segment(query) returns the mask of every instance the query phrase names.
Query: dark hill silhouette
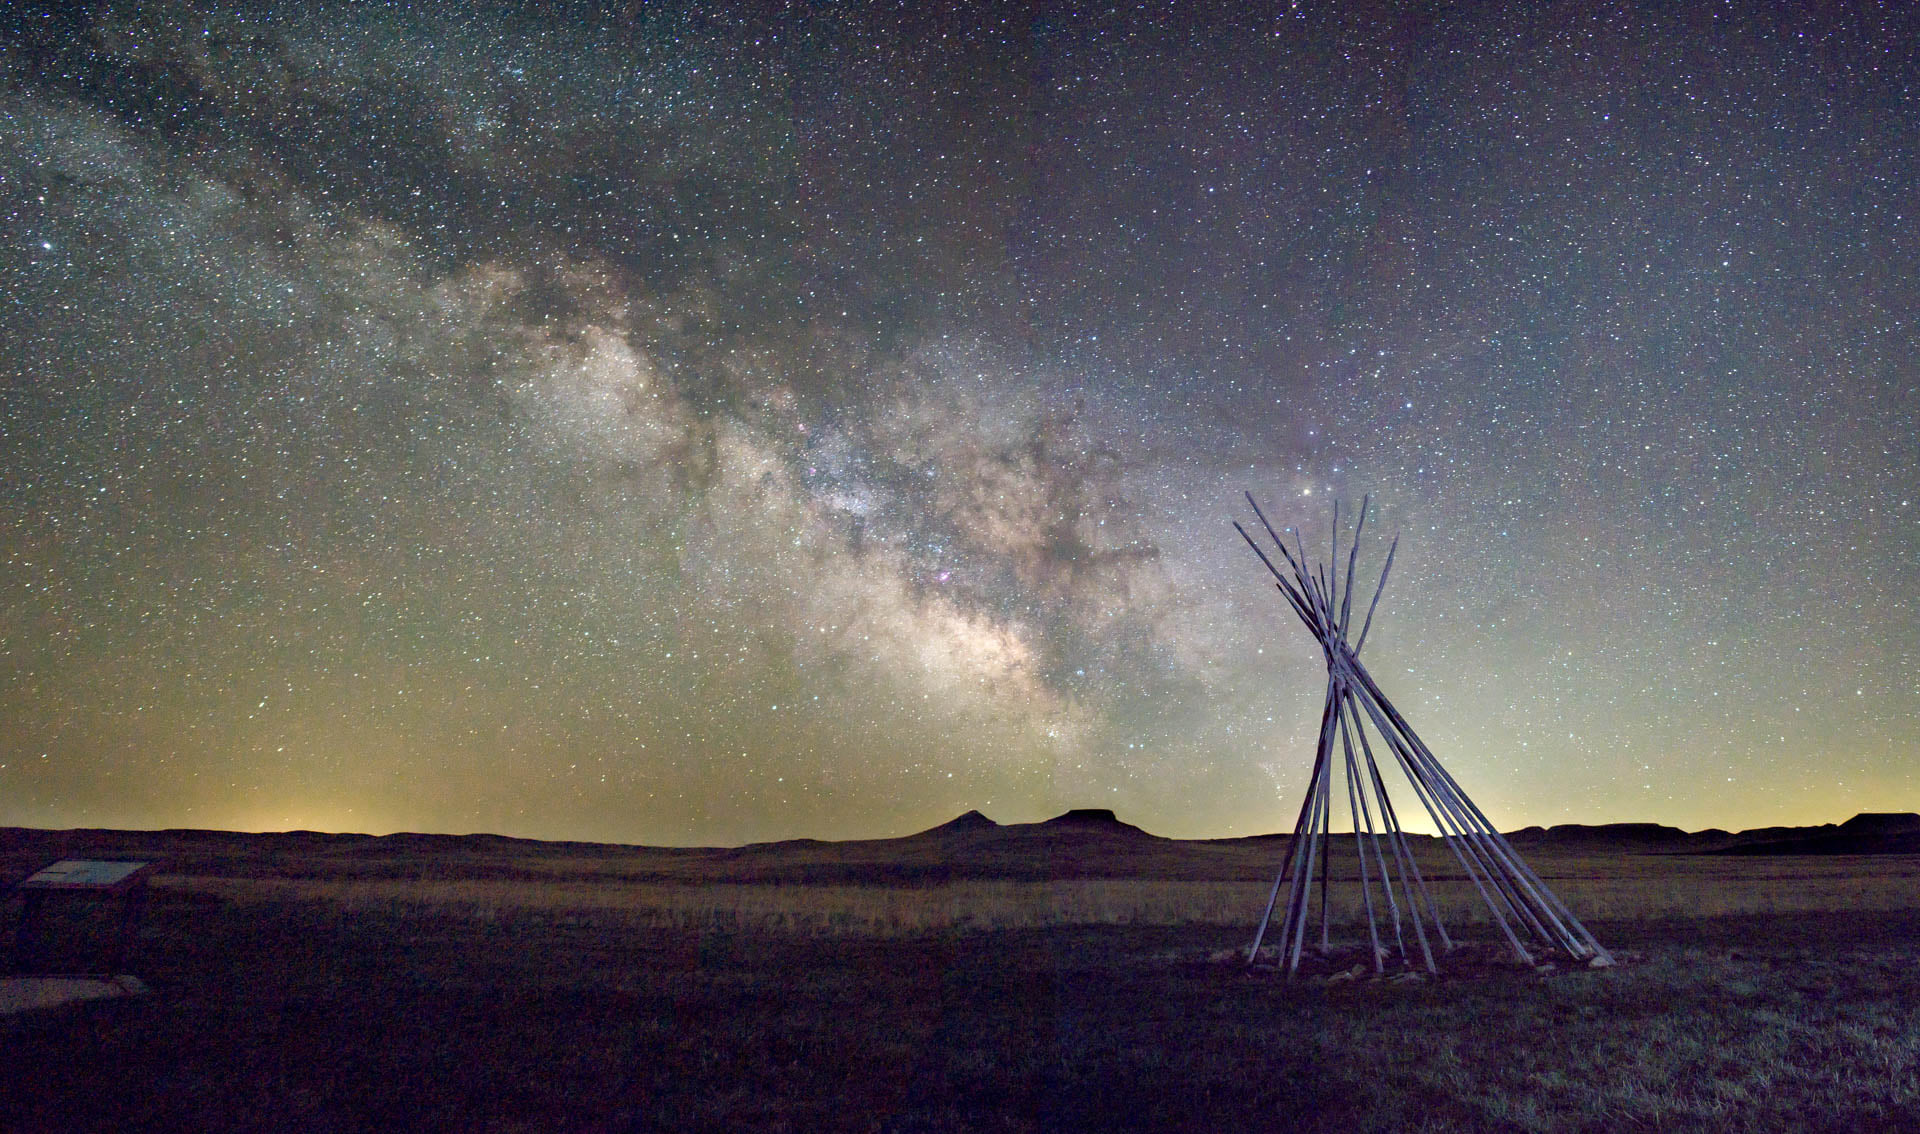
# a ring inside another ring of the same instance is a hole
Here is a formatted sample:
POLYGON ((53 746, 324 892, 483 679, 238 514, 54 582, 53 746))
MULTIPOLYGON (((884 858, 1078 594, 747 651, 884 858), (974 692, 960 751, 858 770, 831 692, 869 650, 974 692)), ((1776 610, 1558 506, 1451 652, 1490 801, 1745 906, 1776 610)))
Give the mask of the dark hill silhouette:
POLYGON ((1674 827, 1650 823, 1616 823, 1599 825, 1567 824, 1544 828, 1538 826, 1528 827, 1509 833, 1507 837, 1517 849, 1545 848, 1596 853, 1619 852, 1686 852, 1719 847, 1728 836, 1726 832, 1718 830, 1689 833, 1674 827))
POLYGON ((1905 811, 1905 813, 1860 813, 1840 824, 1839 831, 1844 834, 1853 835, 1891 836, 1920 833, 1920 814, 1905 811))
POLYGON ((1860 813, 1837 826, 1828 825, 1818 828, 1770 828, 1759 838, 1752 837, 1757 832, 1743 832, 1731 846, 1719 849, 1718 853, 1745 855, 1909 854, 1920 853, 1920 813, 1860 813))
POLYGON ((1017 826, 1062 834, 1096 834, 1129 838, 1160 839, 1138 827, 1120 820, 1112 809, 1088 808, 1076 808, 1050 819, 1036 823, 1017 826))
POLYGON ((1712 853, 1739 855, 1786 856, 1795 855, 1855 855, 1920 854, 1920 833, 1889 836, 1862 836, 1832 835, 1739 844, 1712 853))
POLYGON ((907 839, 953 835, 964 835, 996 829, 1001 825, 977 810, 969 810, 958 817, 913 835, 906 836, 907 839))
POLYGON ((1051 819, 1042 821, 1041 826, 1117 826, 1122 825, 1113 810, 1101 808, 1075 808, 1051 819))
POLYGON ((1861 813, 1843 823, 1804 827, 1763 827, 1736 832, 1714 829, 1692 832, 1646 822, 1597 825, 1560 825, 1549 828, 1529 827, 1511 833, 1508 837, 1521 852, 1544 849, 1573 853, 1703 854, 1767 855, 1920 853, 1920 813, 1861 813))

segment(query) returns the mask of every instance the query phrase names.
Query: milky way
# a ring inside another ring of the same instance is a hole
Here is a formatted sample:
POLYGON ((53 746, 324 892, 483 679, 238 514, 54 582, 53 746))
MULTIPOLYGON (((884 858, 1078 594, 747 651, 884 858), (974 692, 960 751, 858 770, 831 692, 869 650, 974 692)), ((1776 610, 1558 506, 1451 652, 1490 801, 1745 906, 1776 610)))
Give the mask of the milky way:
POLYGON ((853 8, 804 19, 751 7, 687 9, 70 6, 9 9, 0 68, 0 310, 0 824, 467 831, 668 843, 901 834, 975 807, 1005 821, 1100 805, 1169 836, 1278 830, 1304 790, 1321 693, 1320 661, 1231 529, 1246 488, 1319 540, 1332 499, 1375 498, 1370 530, 1403 539, 1369 652, 1381 683, 1495 820, 1741 826, 1920 808, 1920 340, 1913 264, 1920 261, 1920 17, 1904 6, 1806 18, 1761 3, 1671 8, 1296 4, 1277 14, 1171 7, 1108 17, 985 5, 962 17, 853 8))

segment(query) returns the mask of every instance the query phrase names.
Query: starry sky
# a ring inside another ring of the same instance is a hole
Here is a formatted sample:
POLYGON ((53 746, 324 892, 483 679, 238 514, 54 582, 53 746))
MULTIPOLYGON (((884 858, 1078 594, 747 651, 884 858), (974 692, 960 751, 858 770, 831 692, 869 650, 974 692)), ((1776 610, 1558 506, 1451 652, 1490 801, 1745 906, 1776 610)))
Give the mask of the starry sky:
POLYGON ((0 24, 0 825, 474 832, 664 844, 903 835, 976 807, 1004 822, 1097 806, 1170 837, 1286 830, 1304 792, 1325 682, 1322 659, 1232 528, 1250 488, 1278 521, 1325 541, 1330 502, 1373 494, 1362 576, 1402 537, 1365 656, 1386 691, 1499 825, 1652 820, 1690 828, 1826 822, 1920 803, 1920 8, 1901 4, 1298 3, 1211 6, 851 5, 802 14, 769 5, 12 4, 0 24))

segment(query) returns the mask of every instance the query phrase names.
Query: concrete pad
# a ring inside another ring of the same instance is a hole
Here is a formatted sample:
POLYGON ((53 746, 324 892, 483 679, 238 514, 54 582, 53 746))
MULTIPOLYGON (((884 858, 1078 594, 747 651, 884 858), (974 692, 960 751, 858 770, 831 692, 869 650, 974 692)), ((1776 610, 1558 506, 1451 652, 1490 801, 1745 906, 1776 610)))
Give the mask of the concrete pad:
POLYGON ((142 995, 150 990, 138 977, 124 975, 115 977, 34 976, 0 978, 0 1014, 9 1014, 56 1006, 76 1001, 142 995))

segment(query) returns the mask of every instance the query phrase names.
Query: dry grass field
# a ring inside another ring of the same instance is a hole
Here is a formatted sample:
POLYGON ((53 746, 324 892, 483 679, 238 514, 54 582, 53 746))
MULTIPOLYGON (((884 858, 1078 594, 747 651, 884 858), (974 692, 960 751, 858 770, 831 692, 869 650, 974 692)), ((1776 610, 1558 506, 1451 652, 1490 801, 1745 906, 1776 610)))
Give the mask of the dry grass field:
MULTIPOLYGON (((1078 925, 1247 926, 1263 905, 1271 882, 1083 878, 1049 881, 971 880, 895 885, 624 881, 603 875, 581 878, 557 870, 550 880, 515 878, 354 878, 276 879, 162 875, 164 889, 242 903, 319 902, 343 911, 395 915, 432 914, 492 921, 529 913, 566 914, 624 926, 893 936, 952 930, 1036 929, 1078 925)), ((1814 859, 1705 859, 1692 856, 1539 856, 1530 863, 1583 919, 1635 920, 1736 915, 1906 910, 1920 904, 1920 857, 1831 856, 1814 859)), ((1429 865, 1437 901, 1448 924, 1486 925, 1489 919, 1471 884, 1438 858, 1429 865)), ((1346 889, 1333 891, 1332 916, 1343 924, 1359 917, 1360 900, 1349 870, 1346 889)))
MULTIPOLYGON (((1239 962, 1282 841, 1178 843, 1097 822, 938 832, 905 841, 680 851, 417 837, 0 831, 0 882, 61 856, 153 857, 163 864, 131 968, 154 992, 0 1018, 0 1128, 23 1130, 1543 1130, 1897 1130, 1920 1125, 1920 856, 1577 853, 1536 845, 1528 859, 1624 960, 1614 970, 1521 968, 1505 960, 1438 844, 1420 851, 1462 946, 1438 980, 1345 979, 1357 947, 1314 962, 1292 982, 1239 962)), ((49 919, 41 958, 82 970, 98 962, 108 914, 78 902, 49 919)))

